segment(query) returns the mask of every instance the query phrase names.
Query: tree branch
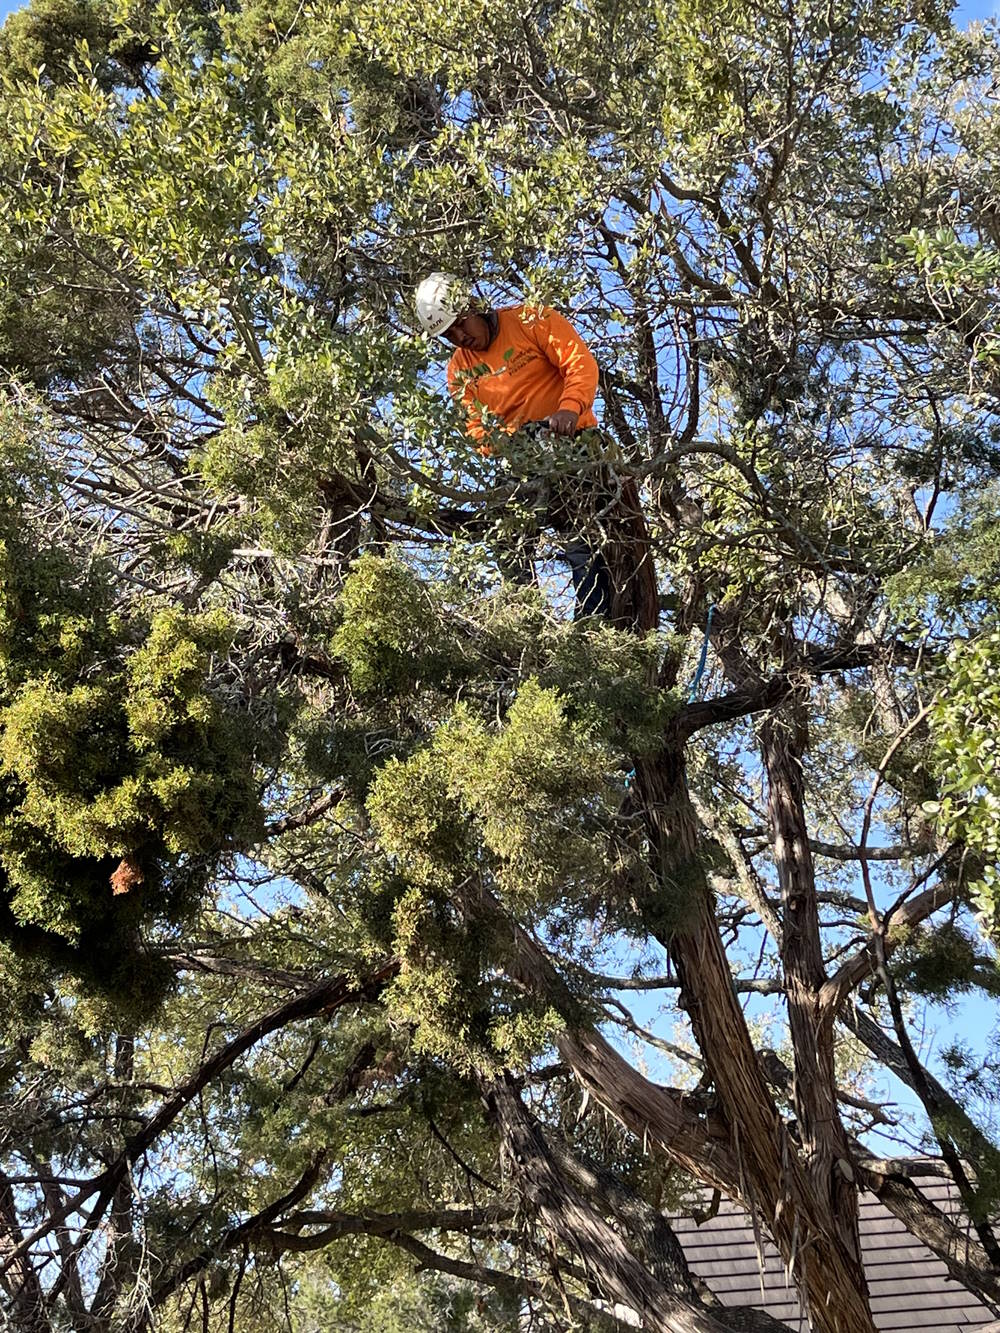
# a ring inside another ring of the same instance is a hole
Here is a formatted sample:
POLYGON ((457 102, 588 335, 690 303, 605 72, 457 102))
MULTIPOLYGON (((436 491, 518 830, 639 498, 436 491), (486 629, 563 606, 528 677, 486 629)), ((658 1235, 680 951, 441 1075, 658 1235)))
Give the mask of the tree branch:
POLYGON ((838 649, 814 649, 806 644, 801 661, 762 682, 743 686, 714 699, 698 701, 682 708, 671 723, 674 734, 682 743, 703 728, 775 708, 801 686, 803 674, 814 677, 864 668, 891 655, 910 662, 913 658, 913 651, 894 642, 890 645, 876 644, 860 644, 838 649))
POLYGON ((263 830, 263 839, 269 839, 305 827, 319 819, 326 812, 341 801, 344 796, 343 790, 338 788, 317 798, 299 811, 288 814, 266 825, 263 830))
POLYGON ((506 1079, 483 1083, 483 1090, 499 1124, 512 1177, 550 1235, 579 1257, 606 1301, 637 1309, 648 1333, 724 1333, 725 1326, 695 1302, 667 1289, 634 1255, 617 1232, 599 1215, 561 1174, 538 1126, 506 1079))
MULTIPOLYGON (((833 977, 825 983, 820 993, 820 1004, 828 1013, 835 1014, 839 1012, 849 994, 864 980, 877 970, 878 962, 873 950, 874 941, 870 940, 840 967, 833 977)), ((941 907, 952 901, 958 889, 957 882, 941 882, 905 904, 896 912, 884 941, 887 952, 895 948, 912 928, 926 919, 941 907)))
POLYGON ((390 958, 358 983, 346 974, 318 984, 255 1021, 203 1063, 198 1069, 160 1108, 141 1129, 127 1139, 125 1149, 112 1164, 69 1199, 4 1256, 0 1268, 0 1274, 7 1271, 57 1226, 79 1210, 87 1200, 97 1195, 92 1214, 100 1214, 102 1202, 110 1197, 125 1172, 159 1137, 203 1088, 264 1037, 292 1022, 330 1012, 353 1000, 374 998, 399 969, 399 958, 390 958))

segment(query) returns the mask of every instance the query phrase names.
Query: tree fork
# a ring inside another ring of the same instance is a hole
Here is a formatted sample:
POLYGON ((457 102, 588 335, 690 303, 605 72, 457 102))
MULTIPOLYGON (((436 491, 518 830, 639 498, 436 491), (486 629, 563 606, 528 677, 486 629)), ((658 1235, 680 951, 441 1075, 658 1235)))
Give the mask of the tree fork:
MULTIPOLYGON (((830 1206, 833 1178, 818 1192, 775 1106, 740 1007, 716 921, 713 897, 700 858, 698 822, 687 787, 684 748, 688 735, 676 721, 658 755, 636 761, 635 772, 648 835, 656 857, 654 872, 664 898, 683 896, 681 923, 664 931, 660 904, 649 903, 651 932, 659 936, 677 970, 682 1000, 722 1105, 740 1175, 740 1198, 751 1211, 762 1208, 769 1231, 805 1296, 816 1333, 875 1333, 855 1228, 847 1245, 830 1206)), ((726 632, 725 618, 718 618, 716 644, 729 659, 738 650, 726 632)), ((742 684, 759 681, 742 655, 735 665, 742 684)))

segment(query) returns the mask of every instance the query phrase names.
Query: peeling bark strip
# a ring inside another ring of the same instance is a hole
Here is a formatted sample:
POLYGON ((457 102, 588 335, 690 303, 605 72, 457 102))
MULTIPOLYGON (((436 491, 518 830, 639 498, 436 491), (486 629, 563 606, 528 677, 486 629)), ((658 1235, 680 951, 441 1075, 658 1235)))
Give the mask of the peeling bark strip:
POLYGON ((782 717, 770 716, 760 727, 761 750, 768 781, 768 810, 783 909, 781 951, 794 1060, 792 1095, 802 1148, 818 1208, 826 1214, 823 1221, 835 1231, 852 1263, 859 1291, 867 1293, 858 1228, 858 1202, 847 1136, 838 1112, 832 1014, 821 1002, 826 980, 813 864, 805 815, 801 759, 805 724, 800 702, 791 703, 782 717))
POLYGON ((567 1023, 554 1037, 558 1052, 585 1090, 609 1113, 646 1144, 652 1141, 672 1160, 698 1179, 742 1202, 739 1166, 727 1143, 710 1137, 705 1123, 685 1101, 684 1095, 647 1079, 623 1058, 597 1030, 580 1020, 572 994, 546 954, 527 932, 509 918, 495 898, 484 891, 475 906, 491 924, 511 931, 510 976, 521 987, 534 995, 542 994, 567 1023))
POLYGON ((559 1172, 552 1155, 534 1121, 509 1083, 499 1080, 483 1087, 498 1122, 512 1178, 549 1233, 579 1258, 605 1300, 637 1310, 647 1333, 728 1333, 727 1325, 666 1289, 633 1254, 617 1232, 559 1172))
POLYGON ((738 1162, 726 1141, 710 1138, 705 1124, 685 1102, 683 1095, 651 1082, 631 1065, 597 1032, 579 1030, 560 1033, 557 1037, 558 1050, 580 1084, 603 1108, 636 1136, 644 1145, 655 1144, 675 1164, 686 1170, 702 1183, 721 1190, 729 1197, 742 1201, 738 1162))

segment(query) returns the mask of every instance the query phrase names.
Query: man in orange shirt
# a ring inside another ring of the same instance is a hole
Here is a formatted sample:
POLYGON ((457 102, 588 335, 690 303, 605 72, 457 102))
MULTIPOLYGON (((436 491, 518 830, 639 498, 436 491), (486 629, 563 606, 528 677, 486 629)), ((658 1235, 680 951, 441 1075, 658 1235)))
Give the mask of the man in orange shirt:
MULTIPOLYGON (((433 273, 418 286, 416 298, 417 315, 425 332, 445 338, 455 349, 446 369, 450 391, 467 410, 467 433, 478 442, 484 455, 491 453, 486 430, 492 422, 510 435, 532 423, 542 423, 556 436, 572 436, 599 425, 592 409, 598 383, 598 366, 582 338, 562 315, 545 307, 516 306, 498 311, 478 309, 462 294, 459 280, 449 274, 433 273)), ((563 553, 571 571, 576 597, 575 618, 588 615, 610 616, 612 588, 607 562, 601 552, 567 528, 567 506, 557 502, 550 511, 550 521, 568 538, 563 553)))

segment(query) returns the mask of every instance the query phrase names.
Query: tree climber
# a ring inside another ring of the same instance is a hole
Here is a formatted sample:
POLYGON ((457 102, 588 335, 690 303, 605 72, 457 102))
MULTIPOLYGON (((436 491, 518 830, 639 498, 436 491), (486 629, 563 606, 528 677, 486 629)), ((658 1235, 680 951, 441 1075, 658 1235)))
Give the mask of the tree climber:
MULTIPOLYGON (((458 277, 437 271, 418 284, 415 309, 421 326, 429 334, 442 337, 456 348, 447 364, 448 389, 467 411, 467 432, 486 456, 492 452, 483 413, 498 419, 501 430, 512 435, 533 423, 541 423, 556 437, 575 437, 599 426, 592 407, 598 384, 598 366, 582 338, 563 316, 550 308, 519 305, 495 311, 471 301, 458 277)), ((570 568, 576 597, 575 618, 591 615, 612 618, 612 578, 605 555, 577 526, 568 497, 560 495, 551 498, 546 516, 563 540, 563 555, 570 568)), ((603 506, 611 497, 601 495, 603 506)))

